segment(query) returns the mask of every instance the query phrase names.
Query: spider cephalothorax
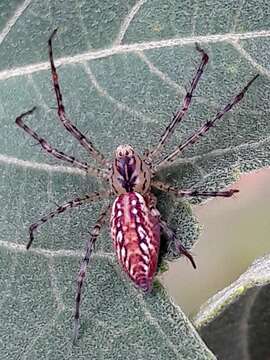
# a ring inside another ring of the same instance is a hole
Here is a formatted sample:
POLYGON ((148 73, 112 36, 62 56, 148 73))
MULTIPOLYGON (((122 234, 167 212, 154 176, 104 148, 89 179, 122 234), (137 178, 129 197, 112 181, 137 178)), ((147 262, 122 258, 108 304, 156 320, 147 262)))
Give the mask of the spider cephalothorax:
POLYGON ((111 234, 119 263, 137 287, 146 292, 151 290, 153 279, 157 269, 158 257, 160 245, 160 233, 162 232, 173 242, 180 255, 186 256, 195 268, 195 263, 190 253, 176 237, 174 233, 162 218, 156 207, 156 199, 152 192, 153 187, 180 197, 205 196, 218 196, 229 197, 239 190, 232 189, 223 191, 199 191, 195 189, 181 190, 154 179, 160 169, 172 164, 183 152, 185 148, 199 140, 214 124, 220 118, 242 99, 248 88, 259 75, 254 76, 242 90, 212 119, 208 121, 185 141, 174 149, 172 153, 158 160, 157 158, 165 144, 187 111, 200 78, 208 61, 208 55, 196 43, 196 49, 201 53, 202 58, 195 75, 190 85, 180 110, 175 113, 156 146, 151 151, 145 151, 143 157, 139 156, 130 145, 121 145, 116 149, 115 156, 112 162, 106 160, 104 156, 93 144, 66 116, 59 85, 57 72, 54 63, 52 49, 52 39, 56 33, 56 29, 48 40, 52 79, 57 101, 59 119, 62 124, 80 143, 96 161, 101 167, 92 166, 54 148, 44 139, 24 123, 23 118, 33 112, 34 108, 20 115, 16 120, 16 124, 24 130, 37 141, 46 152, 56 158, 67 162, 93 176, 106 180, 110 187, 100 192, 95 192, 69 201, 43 217, 29 228, 30 239, 27 245, 27 249, 31 246, 34 232, 38 227, 59 214, 70 208, 77 207, 85 203, 100 200, 114 196, 115 201, 111 204, 104 206, 88 239, 86 245, 85 255, 82 260, 77 282, 75 314, 75 325, 74 340, 78 335, 81 293, 86 271, 94 245, 108 213, 111 212, 111 234))
POLYGON ((126 192, 130 192, 134 191, 143 194, 149 191, 151 178, 151 172, 149 167, 139 155, 134 150, 130 145, 121 145, 116 148, 115 158, 112 165, 112 171, 110 179, 111 186, 115 193, 116 194, 121 194, 126 192))

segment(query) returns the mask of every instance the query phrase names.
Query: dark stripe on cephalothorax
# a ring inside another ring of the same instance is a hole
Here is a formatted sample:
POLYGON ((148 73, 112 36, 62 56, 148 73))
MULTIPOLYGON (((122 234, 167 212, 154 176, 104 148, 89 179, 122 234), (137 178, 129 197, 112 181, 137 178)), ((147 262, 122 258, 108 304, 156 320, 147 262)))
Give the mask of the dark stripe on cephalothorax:
POLYGON ((136 165, 136 161, 134 156, 129 157, 127 156, 115 161, 115 165, 121 177, 117 178, 123 187, 127 192, 132 192, 137 178, 137 175, 135 175, 136 165))
POLYGON ((146 174, 147 173, 143 172, 144 180, 142 188, 143 193, 146 188, 147 180, 146 174))
POLYGON ((125 167, 126 163, 125 158, 122 158, 118 160, 115 160, 115 164, 118 171, 125 181, 127 180, 126 173, 126 169, 125 167))
POLYGON ((132 156, 127 158, 127 167, 128 177, 131 181, 132 178, 134 178, 134 173, 136 169, 136 161, 134 156, 132 156))

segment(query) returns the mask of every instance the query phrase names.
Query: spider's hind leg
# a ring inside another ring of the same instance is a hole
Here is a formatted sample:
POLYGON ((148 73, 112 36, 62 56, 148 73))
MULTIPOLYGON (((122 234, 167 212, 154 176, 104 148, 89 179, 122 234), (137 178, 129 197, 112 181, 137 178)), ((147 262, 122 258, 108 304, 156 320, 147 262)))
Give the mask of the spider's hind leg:
POLYGON ((188 258, 188 259, 191 263, 194 269, 196 269, 196 265, 192 255, 191 254, 181 242, 179 239, 177 239, 176 233, 172 230, 164 220, 161 220, 160 223, 161 229, 166 238, 168 243, 173 244, 175 250, 179 255, 183 255, 188 258))
POLYGON ((100 233, 101 228, 105 221, 107 215, 110 209, 111 205, 105 205, 102 209, 100 214, 93 228, 90 233, 90 238, 87 240, 85 248, 85 254, 81 262, 80 269, 78 274, 77 283, 76 295, 75 300, 74 326, 74 332, 73 343, 75 343, 78 337, 79 327, 80 309, 82 290, 86 274, 86 269, 88 264, 95 245, 95 243, 100 233))
POLYGON ((181 242, 182 241, 178 240, 175 233, 161 217, 159 212, 157 208, 156 207, 157 200, 154 194, 150 192, 145 195, 145 198, 152 215, 153 216, 159 219, 159 224, 161 232, 164 234, 167 239, 168 244, 173 244, 175 249, 176 249, 177 254, 186 256, 190 261, 191 262, 193 267, 196 268, 196 267, 195 263, 191 254, 185 247, 181 242))
POLYGON ((82 197, 77 197, 59 206, 54 210, 50 212, 42 217, 36 222, 30 225, 29 230, 30 239, 29 240, 26 246, 27 251, 29 249, 34 239, 34 234, 39 227, 56 216, 64 212, 68 209, 78 207, 86 203, 89 203, 101 200, 110 196, 110 191, 106 191, 98 192, 94 192, 90 194, 88 194, 82 197))

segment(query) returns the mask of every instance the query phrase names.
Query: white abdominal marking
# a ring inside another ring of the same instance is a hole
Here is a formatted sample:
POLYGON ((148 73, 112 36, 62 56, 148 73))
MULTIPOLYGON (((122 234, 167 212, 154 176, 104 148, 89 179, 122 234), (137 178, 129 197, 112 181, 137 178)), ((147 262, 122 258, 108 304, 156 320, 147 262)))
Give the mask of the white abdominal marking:
POLYGON ((139 235, 142 240, 145 239, 146 235, 146 233, 142 226, 138 226, 138 231, 139 235))
POLYGON ((148 265, 147 265, 143 263, 139 264, 142 266, 145 272, 148 272, 149 270, 149 269, 148 265))
POLYGON ((123 237, 123 235, 121 231, 120 230, 117 234, 116 241, 117 239, 118 243, 122 243, 123 237))
POLYGON ((144 253, 149 254, 149 249, 147 245, 143 242, 140 242, 139 245, 141 249, 144 253))
POLYGON ((126 256, 126 252, 127 253, 125 248, 124 245, 121 249, 121 254, 122 260, 124 260, 126 256))
POLYGON ((144 262, 148 264, 150 260, 148 256, 146 255, 141 255, 144 260, 144 262))

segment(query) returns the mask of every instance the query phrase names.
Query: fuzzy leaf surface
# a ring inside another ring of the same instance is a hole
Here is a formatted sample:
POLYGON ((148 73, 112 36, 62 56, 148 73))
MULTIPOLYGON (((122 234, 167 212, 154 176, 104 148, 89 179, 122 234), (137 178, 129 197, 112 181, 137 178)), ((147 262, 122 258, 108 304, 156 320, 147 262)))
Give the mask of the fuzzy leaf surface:
MULTIPOLYGON (((243 3, 241 7, 235 2, 218 1, 205 3, 170 1, 91 1, 35 1, 3 0, 0 6, 0 44, 1 48, 0 69, 0 122, 1 210, 0 219, 1 322, 0 358, 43 359, 68 359, 73 358, 90 359, 159 359, 204 359, 213 358, 179 308, 159 289, 149 296, 142 296, 124 276, 115 261, 108 229, 104 230, 96 246, 96 253, 90 265, 82 306, 82 324, 78 346, 72 349, 72 314, 74 306, 75 281, 81 255, 91 227, 95 223, 101 204, 89 205, 62 215, 42 227, 36 237, 32 250, 27 253, 23 250, 28 238, 28 226, 59 204, 102 187, 93 178, 54 160, 42 152, 27 135, 15 126, 15 117, 36 105, 38 109, 26 122, 57 148, 80 159, 93 163, 91 159, 58 121, 49 69, 47 50, 47 39, 54 28, 58 27, 58 34, 54 42, 55 55, 67 113, 82 132, 86 132, 96 145, 108 158, 112 158, 114 149, 121 143, 130 143, 141 153, 154 145, 185 94, 185 86, 192 78, 201 56, 195 49, 196 41, 210 54, 210 62, 196 93, 190 112, 175 133, 165 152, 170 151, 230 100, 258 71, 261 75, 248 92, 244 100, 199 142, 188 149, 178 163, 162 173, 161 178, 183 188, 220 189, 234 182, 241 173, 269 165, 270 153, 269 92, 269 64, 268 60, 270 27, 267 1, 243 3)), ((159 207, 164 218, 172 224, 184 244, 190 248, 198 236, 198 225, 192 215, 188 201, 177 201, 159 194, 159 207)), ((184 281, 179 274, 179 285, 184 281)))

